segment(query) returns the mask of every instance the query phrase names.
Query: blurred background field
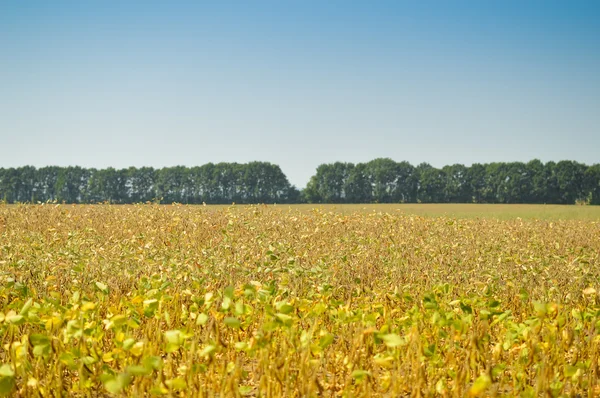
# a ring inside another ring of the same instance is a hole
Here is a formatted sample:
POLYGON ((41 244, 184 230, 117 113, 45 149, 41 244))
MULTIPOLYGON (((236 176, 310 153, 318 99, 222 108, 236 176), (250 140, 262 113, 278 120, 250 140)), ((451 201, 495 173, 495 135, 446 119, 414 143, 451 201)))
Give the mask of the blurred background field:
MULTIPOLYGON (((377 212, 398 214, 415 215, 426 217, 438 217, 442 216, 460 218, 490 218, 508 220, 517 218, 547 220, 588 220, 593 221, 600 220, 600 206, 554 205, 520 204, 309 204, 289 205, 266 205, 265 208, 281 210, 287 210, 309 212, 317 209, 321 211, 332 212, 343 214, 351 214, 357 212, 377 212)), ((208 205, 206 209, 223 209, 231 206, 225 205, 208 205)), ((239 208, 246 205, 234 205, 239 208)))

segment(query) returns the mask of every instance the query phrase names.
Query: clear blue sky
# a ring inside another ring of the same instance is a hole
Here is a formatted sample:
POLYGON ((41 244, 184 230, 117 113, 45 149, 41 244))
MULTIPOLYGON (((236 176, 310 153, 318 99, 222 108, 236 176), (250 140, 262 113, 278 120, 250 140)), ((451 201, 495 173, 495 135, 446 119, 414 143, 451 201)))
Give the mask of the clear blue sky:
POLYGON ((540 159, 544 161, 570 159, 592 164, 600 162, 600 1, 479 1, 217 1, 29 1, 7 0, 0 2, 0 167, 60 165, 103 167, 198 165, 210 162, 263 160, 279 164, 293 183, 302 188, 319 164, 336 160, 358 162, 384 156, 417 164, 424 161, 439 167, 445 164, 540 159))

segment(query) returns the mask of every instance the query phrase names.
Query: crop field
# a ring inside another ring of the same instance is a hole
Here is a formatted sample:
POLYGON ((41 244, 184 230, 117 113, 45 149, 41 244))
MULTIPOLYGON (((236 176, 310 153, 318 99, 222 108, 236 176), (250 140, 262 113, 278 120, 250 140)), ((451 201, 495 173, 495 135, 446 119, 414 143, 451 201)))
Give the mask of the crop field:
POLYGON ((411 396, 598 396, 600 371, 600 225, 596 210, 580 210, 587 206, 555 209, 579 214, 571 217, 549 216, 486 215, 482 210, 429 211, 428 218, 400 205, 382 212, 360 206, 354 208, 267 206, 225 207, 138 205, 130 206, 42 205, 0 206, 0 393, 18 396, 246 396, 259 397, 374 396, 392 397, 411 396))
POLYGON ((437 217, 444 216, 458 218, 491 218, 508 220, 517 218, 547 220, 581 220, 600 221, 600 206, 549 205, 523 204, 365 204, 335 204, 315 205, 303 204, 301 205, 276 205, 281 208, 306 211, 310 211, 316 208, 324 211, 345 214, 350 214, 358 212, 365 213, 386 213, 437 217))

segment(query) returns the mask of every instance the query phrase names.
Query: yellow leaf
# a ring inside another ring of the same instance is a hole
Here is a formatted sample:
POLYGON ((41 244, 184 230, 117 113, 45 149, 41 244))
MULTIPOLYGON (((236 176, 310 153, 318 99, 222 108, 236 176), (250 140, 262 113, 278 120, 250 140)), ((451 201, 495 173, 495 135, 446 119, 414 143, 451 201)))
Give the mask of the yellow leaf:
POLYGON ((487 388, 491 385, 491 378, 486 374, 482 374, 477 378, 472 386, 469 391, 469 396, 479 396, 484 393, 487 388))
POLYGON ((85 312, 90 311, 96 308, 96 304, 93 302, 86 302, 82 305, 81 310, 81 311, 85 312))

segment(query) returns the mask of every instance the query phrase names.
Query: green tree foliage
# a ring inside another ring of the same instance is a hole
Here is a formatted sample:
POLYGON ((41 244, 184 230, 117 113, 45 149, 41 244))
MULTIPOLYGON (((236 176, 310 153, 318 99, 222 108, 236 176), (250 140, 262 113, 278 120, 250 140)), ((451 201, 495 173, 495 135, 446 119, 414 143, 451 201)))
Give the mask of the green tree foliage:
POLYGON ((183 203, 187 204, 216 203, 299 203, 301 193, 291 184, 278 166, 264 162, 252 162, 247 164, 227 163, 211 164, 189 168, 182 166, 154 169, 149 167, 122 169, 86 169, 79 167, 46 167, 37 169, 30 166, 16 168, 0 169, 0 199, 9 203, 23 202, 54 201, 69 203, 136 203, 159 200, 163 203, 183 203))
POLYGON ((305 191, 305 199, 310 203, 345 203, 350 202, 347 196, 356 197, 361 187, 355 184, 360 184, 364 176, 353 174, 351 179, 350 177, 355 166, 350 163, 337 162, 332 164, 322 164, 317 169, 316 175, 311 178, 305 191), (350 188, 350 192, 346 191, 350 188))
POLYGON ((346 201, 350 203, 369 203, 373 201, 373 189, 368 170, 368 166, 364 163, 360 163, 350 169, 348 179, 346 180, 345 187, 346 201))
POLYGON ((367 175, 372 187, 373 200, 380 203, 401 202, 414 202, 417 191, 417 178, 415 172, 415 168, 407 162, 403 162, 397 163, 388 158, 380 158, 366 163, 367 175))
POLYGON ((587 169, 585 173, 585 191, 588 192, 590 204, 600 205, 600 164, 595 164, 587 169))
POLYGON ((469 167, 459 164, 455 164, 438 169, 427 163, 423 163, 415 167, 406 162, 399 163, 387 158, 358 164, 344 163, 323 164, 318 167, 316 173, 310 180, 302 195, 303 200, 310 203, 409 203, 413 202, 430 203, 536 203, 573 204, 579 201, 600 205, 600 165, 588 166, 573 161, 549 162, 545 164, 536 158, 528 163, 517 162, 481 164, 474 164, 469 167))
POLYGON ((127 170, 117 170, 113 168, 106 168, 108 169, 94 170, 90 173, 90 177, 88 183, 86 202, 102 202, 107 201, 113 203, 127 203, 130 196, 127 186, 128 178, 127 170))
POLYGON ((152 201, 155 197, 156 173, 154 169, 150 167, 146 167, 138 168, 132 167, 127 170, 126 180, 127 178, 126 186, 128 193, 129 200, 134 203, 142 203, 152 201))
MULTIPOLYGON (((57 200, 61 202, 70 203, 83 203, 88 201, 88 185, 90 178, 96 170, 92 169, 84 169, 78 166, 72 167, 60 168, 59 171, 56 182, 56 186, 57 200)), ((45 195, 41 195, 40 200, 45 200, 45 195)))
POLYGON ((467 203, 473 201, 473 187, 469 179, 468 169, 466 166, 459 164, 448 166, 441 169, 445 177, 445 187, 444 196, 449 203, 467 203))
POLYGON ((526 201, 529 203, 543 203, 547 200, 549 189, 547 170, 542 162, 538 159, 534 159, 527 163, 526 166, 527 173, 531 186, 529 193, 526 194, 526 201))
POLYGON ((163 203, 206 204, 253 203, 481 203, 530 203, 571 204, 578 203, 600 204, 600 165, 588 166, 574 161, 542 162, 536 159, 527 163, 517 162, 464 165, 456 164, 438 169, 425 162, 415 167, 407 162, 396 162, 388 158, 379 158, 366 163, 357 164, 340 162, 320 165, 302 192, 291 185, 279 166, 265 162, 206 164, 191 168, 180 166, 155 169, 149 167, 122 169, 86 169, 79 167, 45 167, 37 169, 31 166, 16 168, 0 168, 0 200, 8 203, 57 201, 68 203, 138 203, 158 200, 163 203))
POLYGON ((556 181, 559 193, 559 203, 566 204, 571 204, 578 200, 585 200, 588 195, 584 190, 585 186, 585 174, 588 166, 573 161, 561 161, 556 164, 555 171, 556 181))
POLYGON ((446 181, 445 175, 443 171, 435 168, 427 163, 422 163, 416 167, 416 171, 418 178, 417 201, 423 203, 439 203, 446 202, 447 200, 444 194, 445 191, 446 181))

